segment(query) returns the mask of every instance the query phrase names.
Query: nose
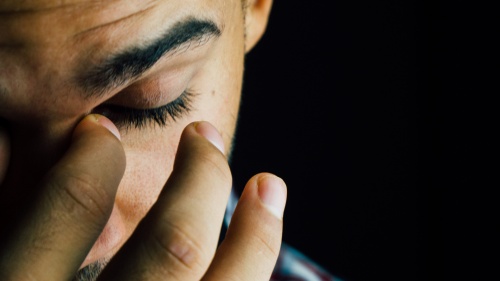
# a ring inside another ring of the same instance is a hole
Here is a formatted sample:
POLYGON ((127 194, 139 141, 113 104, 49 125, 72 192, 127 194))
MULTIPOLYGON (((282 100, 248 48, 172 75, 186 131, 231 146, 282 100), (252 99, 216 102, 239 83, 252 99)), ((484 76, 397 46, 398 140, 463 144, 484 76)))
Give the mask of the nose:
POLYGON ((39 196, 38 187, 43 178, 54 164, 60 159, 69 145, 72 132, 78 121, 78 118, 57 121, 45 120, 39 120, 29 123, 25 122, 21 123, 7 123, 6 128, 6 132, 10 145, 9 151, 5 154, 11 155, 5 173, 3 182, 0 182, 0 212, 2 227, 8 227, 9 223, 9 214, 21 215, 24 210, 29 210, 39 196))

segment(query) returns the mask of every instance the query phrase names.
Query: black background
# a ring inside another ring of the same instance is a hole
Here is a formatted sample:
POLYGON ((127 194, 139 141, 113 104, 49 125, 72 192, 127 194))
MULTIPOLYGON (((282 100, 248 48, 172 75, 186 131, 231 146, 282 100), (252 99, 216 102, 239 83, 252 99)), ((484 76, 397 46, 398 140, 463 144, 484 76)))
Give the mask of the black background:
MULTIPOLYGON (((249 177, 258 172, 267 171, 281 176, 287 183, 289 191, 284 221, 284 240, 321 264, 335 275, 348 281, 369 280, 449 280, 457 277, 478 276, 470 269, 472 260, 478 259, 474 246, 469 246, 471 226, 479 231, 485 228, 470 211, 480 204, 483 214, 492 211, 473 196, 479 183, 472 170, 482 164, 476 157, 479 153, 475 141, 479 138, 484 145, 483 131, 477 129, 475 106, 483 89, 473 75, 484 70, 474 64, 483 60, 486 43, 491 37, 481 37, 478 31, 485 28, 476 21, 478 15, 481 23, 489 18, 481 15, 487 8, 474 9, 465 2, 373 1, 317 1, 279 0, 274 3, 267 31, 261 41, 247 56, 241 113, 232 165, 235 185, 241 188, 249 177), (474 192, 461 186, 474 187, 474 192)), ((494 76, 484 71, 483 82, 494 76)))

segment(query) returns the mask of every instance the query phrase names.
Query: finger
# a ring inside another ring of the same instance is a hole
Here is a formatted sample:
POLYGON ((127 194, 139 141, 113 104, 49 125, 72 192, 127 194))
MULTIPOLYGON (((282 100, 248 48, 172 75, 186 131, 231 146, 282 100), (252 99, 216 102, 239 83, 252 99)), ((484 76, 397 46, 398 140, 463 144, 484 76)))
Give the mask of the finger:
POLYGON ((10 144, 7 132, 0 122, 0 184, 2 183, 7 169, 10 155, 10 144))
POLYGON ((206 122, 201 122, 188 125, 182 134, 175 161, 173 171, 157 201, 143 221, 139 225, 132 237, 110 262, 101 275, 102 280, 108 280, 112 277, 121 280, 200 280, 212 259, 216 248, 222 224, 225 209, 230 193, 232 181, 230 170, 225 156, 218 149, 224 150, 222 139, 213 126, 206 122))
POLYGON ((261 173, 251 178, 245 187, 231 220, 227 233, 221 245, 217 250, 216 255, 208 271, 203 279, 205 281, 221 281, 228 280, 251 281, 266 281, 270 279, 278 257, 282 240, 282 218, 286 200, 287 192, 285 184, 282 179, 268 173, 261 173))
POLYGON ((83 119, 75 129, 70 147, 64 156, 49 172, 43 183, 38 188, 42 189, 41 195, 31 212, 13 233, 12 238, 6 249, 2 249, 2 255, 0 261, 0 271, 4 280, 69 280, 78 269, 103 228, 111 212, 116 191, 125 169, 125 155, 120 142, 107 128, 117 133, 116 127, 106 118, 91 115, 83 119))

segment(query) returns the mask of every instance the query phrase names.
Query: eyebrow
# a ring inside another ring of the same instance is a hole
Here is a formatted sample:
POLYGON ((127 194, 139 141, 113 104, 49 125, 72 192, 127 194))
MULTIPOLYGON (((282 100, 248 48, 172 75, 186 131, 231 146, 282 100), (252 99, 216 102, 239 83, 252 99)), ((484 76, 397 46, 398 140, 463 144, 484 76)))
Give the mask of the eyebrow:
POLYGON ((77 78, 77 84, 84 89, 86 98, 99 97, 108 91, 119 86, 123 85, 128 81, 139 76, 152 67, 158 61, 162 58, 194 47, 198 47, 208 42, 211 38, 221 36, 221 30, 214 21, 207 20, 203 20, 192 18, 188 18, 175 24, 161 36, 145 45, 130 47, 116 54, 112 54, 100 64, 92 67, 77 78))

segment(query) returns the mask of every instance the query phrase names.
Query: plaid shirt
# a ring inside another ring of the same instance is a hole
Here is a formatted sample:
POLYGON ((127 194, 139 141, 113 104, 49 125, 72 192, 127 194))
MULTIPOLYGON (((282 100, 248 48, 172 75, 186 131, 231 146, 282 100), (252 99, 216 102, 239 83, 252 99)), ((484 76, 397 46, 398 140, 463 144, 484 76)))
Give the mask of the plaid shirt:
MULTIPOLYGON (((270 281, 342 281, 342 279, 335 277, 313 261, 289 245, 283 243, 281 247, 279 256, 275 268, 271 277, 270 281)), ((226 210, 224 222, 225 226, 229 225, 230 220, 232 216, 238 200, 233 188, 226 210)))

